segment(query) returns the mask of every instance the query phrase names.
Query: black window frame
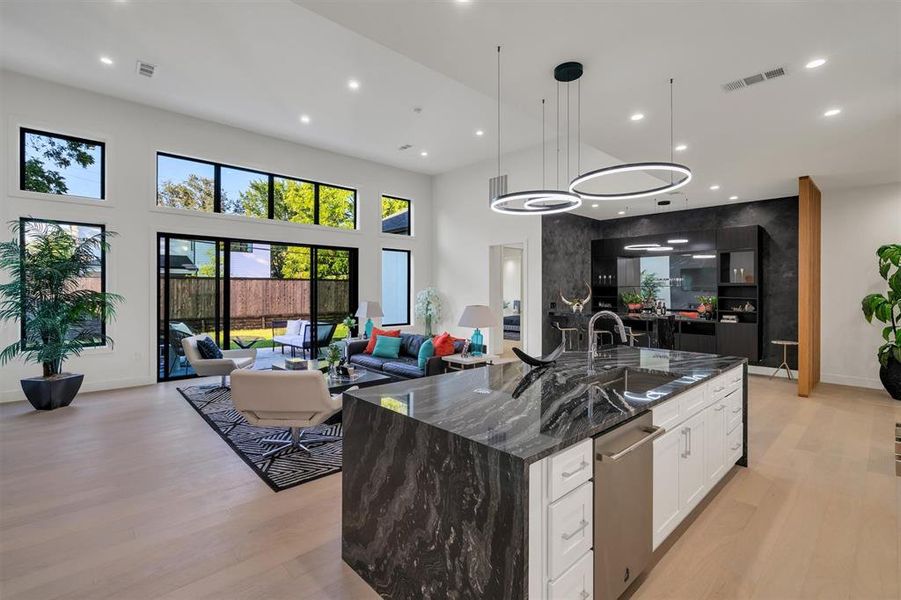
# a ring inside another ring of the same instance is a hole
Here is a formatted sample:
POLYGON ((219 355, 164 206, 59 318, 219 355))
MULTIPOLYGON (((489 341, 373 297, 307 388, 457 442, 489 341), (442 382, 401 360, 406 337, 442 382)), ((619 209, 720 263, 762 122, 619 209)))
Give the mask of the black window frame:
MULTIPOLYGON (((380 194, 380 215, 381 213, 382 204, 386 198, 392 200, 402 201, 407 203, 408 222, 407 233, 399 233, 387 232, 382 228, 381 228, 380 233, 387 235, 393 235, 405 237, 413 237, 413 223, 412 219, 413 201, 410 199, 399 196, 388 194, 380 194)), ((380 228, 383 227, 381 220, 380 221, 380 228)))
POLYGON ((71 198, 84 198, 89 200, 106 201, 106 142, 59 133, 46 131, 20 126, 19 131, 19 191, 23 192, 71 198), (100 147, 100 198, 70 194, 56 194, 25 189, 26 161, 26 152, 25 139, 27 134, 32 134, 92 145, 100 147))
MULTIPOLYGON (((50 223, 62 226, 67 225, 96 228, 100 229, 103 242, 107 241, 105 224, 101 224, 29 217, 20 217, 19 222, 20 261, 24 264, 25 259, 26 223, 50 223)), ((100 287, 101 293, 106 293, 107 289, 106 280, 106 253, 105 242, 100 247, 100 287)), ((89 344, 85 345, 90 348, 107 346, 106 341, 106 312, 105 307, 101 307, 100 322, 100 328, 101 342, 89 344)), ((25 335, 25 306, 20 314, 20 345, 23 350, 27 350, 25 335)), ((25 284, 21 281, 23 297, 25 292, 25 284)))
POLYGON ((281 223, 293 223, 289 221, 284 221, 275 219, 274 179, 278 178, 311 184, 314 188, 314 223, 296 223, 304 225, 313 225, 339 231, 355 231, 359 229, 358 190, 352 187, 318 181, 245 167, 202 159, 157 150, 156 172, 157 200, 156 207, 168 208, 159 204, 159 157, 163 156, 175 159, 185 160, 214 166, 214 207, 212 213, 206 213, 202 211, 194 211, 203 214, 223 214, 257 220, 269 220, 281 223), (269 197, 266 218, 248 216, 241 214, 222 212, 221 201, 221 168, 238 170, 260 174, 268 178, 269 197), (350 229, 342 228, 320 223, 320 185, 353 193, 354 228, 350 229))
MULTIPOLYGON (((412 300, 411 296, 412 292, 412 251, 408 249, 398 248, 382 247, 380 255, 380 266, 381 268, 384 253, 389 252, 406 253, 406 259, 407 282, 406 291, 406 321, 397 323, 382 321, 382 326, 407 326, 412 325, 412 300)), ((379 299, 384 303, 384 297, 379 299)), ((384 292, 382 289, 382 296, 384 292)))

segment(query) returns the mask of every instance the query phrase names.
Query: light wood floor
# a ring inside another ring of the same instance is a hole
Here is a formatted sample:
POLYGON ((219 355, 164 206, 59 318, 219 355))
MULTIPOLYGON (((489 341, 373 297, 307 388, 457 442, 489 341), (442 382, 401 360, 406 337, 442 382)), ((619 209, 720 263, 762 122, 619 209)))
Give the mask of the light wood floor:
MULTIPOLYGON (((23 403, 0 405, 0 596, 4 600, 82 598, 98 599, 371 598, 375 595, 340 559, 340 474, 278 493, 271 492, 176 392, 173 384, 81 395, 72 407, 39 415, 23 403)), ((750 469, 740 469, 656 566, 632 598, 899 598, 901 481, 893 471, 893 426, 901 417, 901 405, 882 393, 822 384, 810 399, 797 398, 791 382, 752 377, 750 392, 750 469)))

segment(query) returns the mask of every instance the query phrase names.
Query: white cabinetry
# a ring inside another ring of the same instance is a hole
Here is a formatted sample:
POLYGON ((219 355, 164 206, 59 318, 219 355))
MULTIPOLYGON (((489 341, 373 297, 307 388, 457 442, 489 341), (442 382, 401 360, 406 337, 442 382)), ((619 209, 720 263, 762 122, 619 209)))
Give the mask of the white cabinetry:
POLYGON ((700 386, 654 407, 652 411, 654 424, 667 423, 667 433, 654 441, 653 546, 655 550, 722 478, 743 453, 742 441, 743 367, 738 367, 714 379, 704 386, 700 386))

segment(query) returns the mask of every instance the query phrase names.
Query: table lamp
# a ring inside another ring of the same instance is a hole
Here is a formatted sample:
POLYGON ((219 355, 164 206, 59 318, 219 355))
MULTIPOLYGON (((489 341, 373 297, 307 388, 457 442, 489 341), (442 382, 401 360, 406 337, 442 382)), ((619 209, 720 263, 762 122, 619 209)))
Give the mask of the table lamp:
POLYGON ((361 301, 357 310, 355 316, 359 318, 366 318, 367 320, 364 327, 364 338, 368 340, 371 336, 373 327, 372 317, 380 318, 384 316, 379 303, 374 301, 361 301))
POLYGON ((462 327, 473 327, 474 331, 471 338, 472 356, 482 356, 483 336, 479 329, 481 327, 490 327, 496 324, 493 313, 489 307, 484 305, 468 305, 464 309, 458 325, 462 327))

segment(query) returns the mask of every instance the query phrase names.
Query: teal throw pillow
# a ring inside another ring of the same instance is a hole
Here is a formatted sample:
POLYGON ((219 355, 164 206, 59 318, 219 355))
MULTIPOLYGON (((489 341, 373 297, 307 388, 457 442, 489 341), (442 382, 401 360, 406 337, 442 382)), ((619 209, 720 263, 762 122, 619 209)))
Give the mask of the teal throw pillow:
POLYGON ((397 359, 402 341, 400 337, 378 336, 376 342, 372 355, 373 357, 390 358, 397 359))
POLYGON ((418 354, 418 366, 420 370, 425 370, 428 359, 434 356, 434 345, 432 339, 430 338, 421 344, 418 354))

